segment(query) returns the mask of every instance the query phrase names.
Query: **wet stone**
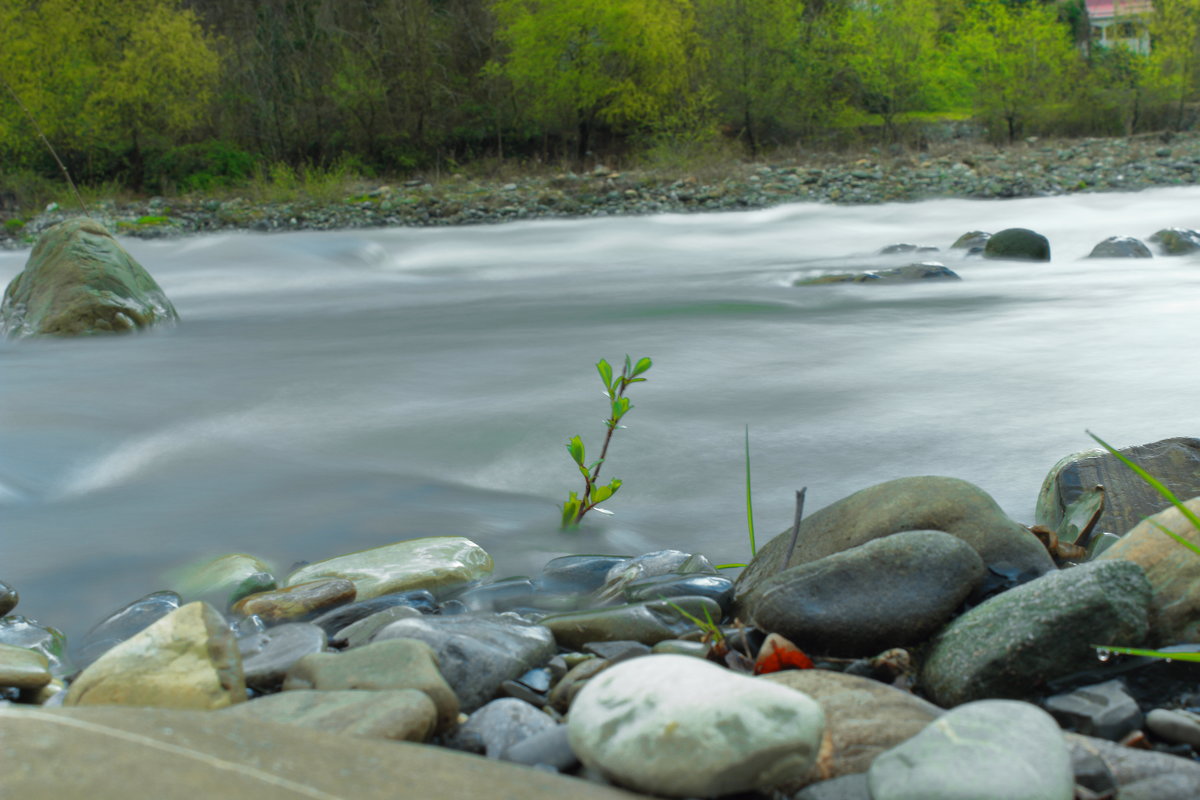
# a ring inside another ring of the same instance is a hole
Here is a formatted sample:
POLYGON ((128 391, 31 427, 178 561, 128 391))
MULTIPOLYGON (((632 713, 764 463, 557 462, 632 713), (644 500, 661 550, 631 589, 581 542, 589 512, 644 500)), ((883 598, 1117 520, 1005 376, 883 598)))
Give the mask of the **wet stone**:
POLYGON ((970 231, 962 235, 951 245, 951 249, 964 249, 971 253, 977 253, 982 252, 991 234, 986 232, 978 231, 970 231))
POLYGON ((557 723, 549 716, 528 703, 512 698, 501 698, 488 703, 472 713, 467 721, 456 730, 449 743, 456 748, 484 754, 490 758, 504 758, 508 749, 531 736, 557 727, 557 723))
POLYGON ((692 554, 670 549, 650 552, 630 559, 611 568, 607 575, 604 583, 594 594, 595 600, 600 603, 616 600, 623 596, 624 589, 630 582, 640 579, 674 573, 693 558, 692 554))
POLYGON ((514 615, 463 615, 454 617, 422 617, 397 621, 378 632, 375 637, 376 643, 398 638, 416 639, 428 643, 434 650, 441 673, 457 695, 463 711, 469 713, 495 697, 504 681, 518 678, 532 668, 544 665, 555 653, 555 641, 549 630, 539 625, 533 625, 514 615))
POLYGON ((326 635, 322 629, 311 623, 283 623, 240 640, 238 644, 243 659, 242 663, 246 686, 261 692, 273 691, 280 688, 289 669, 302 658, 310 654, 322 652, 326 645, 326 635))
POLYGON ((407 592, 394 593, 352 603, 330 610, 311 620, 312 623, 322 628, 331 637, 355 623, 382 611, 395 607, 407 607, 426 614, 434 613, 437 609, 437 602, 432 593, 426 590, 416 590, 407 592))
POLYGON ((1051 256, 1049 243, 1046 237, 1031 230, 1022 228, 1012 228, 1000 231, 990 237, 984 246, 983 257, 989 259, 1035 261, 1043 262, 1050 261, 1051 256))
POLYGON ((356 622, 342 629, 330 637, 330 644, 341 649, 358 647, 370 642, 377 632, 396 621, 403 619, 421 618, 421 612, 409 606, 399 605, 382 610, 356 622))
POLYGON ((10 615, 0 619, 0 643, 35 650, 46 657, 52 674, 55 678, 67 677, 73 670, 66 658, 67 643, 65 636, 58 630, 21 615, 10 615))
POLYGON ((11 645, 0 644, 0 687, 5 687, 28 690, 36 690, 49 685, 52 679, 48 660, 45 655, 37 651, 11 645))
POLYGON ((577 694, 589 680, 611 666, 611 662, 600 658, 591 657, 574 665, 555 685, 550 694, 549 700, 552 707, 561 713, 566 713, 577 694))
POLYGON ((707 597, 715 601, 724 609, 728 609, 731 604, 733 595, 733 580, 716 575, 686 575, 670 574, 644 578, 632 581, 625 586, 624 595, 627 602, 637 602, 683 596, 698 596, 707 597))
POLYGON ((248 554, 236 553, 226 555, 184 568, 177 577, 175 583, 180 593, 191 598, 209 600, 220 608, 227 608, 245 596, 278 588, 270 566, 260 559, 248 554))
POLYGON ((572 610, 580 606, 581 599, 579 595, 548 590, 538 583, 524 577, 515 577, 493 583, 472 587, 454 596, 452 600, 462 604, 464 611, 489 613, 526 609, 554 611, 572 610))
POLYGON ((1145 716, 1146 727, 1154 734, 1170 742, 1187 744, 1195 748, 1200 748, 1200 715, 1184 711, 1164 709, 1153 709, 1145 716))
POLYGON ((569 743, 568 730, 566 724, 555 724, 552 728, 548 728, 532 734, 508 747, 501 756, 502 760, 529 766, 546 766, 563 773, 573 769, 580 763, 569 743))
POLYGON ((676 639, 667 639, 654 644, 651 649, 654 654, 672 654, 693 656, 705 659, 711 647, 707 644, 702 642, 676 639))
POLYGON ((653 601, 545 617, 540 623, 549 628, 560 646, 578 649, 590 642, 625 640, 633 640, 652 645, 665 639, 677 638, 697 629, 685 613, 704 620, 706 614, 715 621, 722 617, 721 607, 711 599, 702 597, 681 597, 671 601, 653 601))
POLYGON ((144 596, 114 612, 95 626, 84 636, 75 649, 73 655, 77 668, 83 669, 113 647, 139 633, 155 622, 181 607, 181 596, 172 591, 159 591, 144 596))
POLYGON ((257 616, 269 625, 289 621, 302 621, 353 601, 356 595, 355 584, 348 580, 339 578, 330 578, 292 585, 282 589, 249 595, 236 603, 232 609, 233 613, 249 616, 257 616))
POLYGON ((1148 239, 1153 243, 1157 244, 1164 255, 1183 255, 1200 251, 1200 231, 1179 228, 1161 229, 1148 239))
POLYGON ((1120 236, 1112 236, 1097 244, 1087 258, 1152 258, 1152 253, 1144 243, 1134 237, 1120 236))
POLYGON ((593 591, 603 585, 610 571, 617 565, 631 560, 630 556, 608 555, 572 555, 552 559, 543 567, 540 584, 548 590, 585 593, 593 591))
POLYGON ((0 618, 7 615, 17 606, 19 599, 18 591, 6 583, 0 582, 0 618))
POLYGON ((1082 734, 1118 742, 1127 734, 1141 727, 1143 716, 1137 702, 1128 693, 1120 680, 1111 680, 1047 698, 1042 705, 1062 726, 1082 734))
POLYGON ((615 663, 633 658, 651 654, 651 648, 641 642, 624 640, 626 641, 612 641, 590 642, 584 645, 583 651, 615 663))

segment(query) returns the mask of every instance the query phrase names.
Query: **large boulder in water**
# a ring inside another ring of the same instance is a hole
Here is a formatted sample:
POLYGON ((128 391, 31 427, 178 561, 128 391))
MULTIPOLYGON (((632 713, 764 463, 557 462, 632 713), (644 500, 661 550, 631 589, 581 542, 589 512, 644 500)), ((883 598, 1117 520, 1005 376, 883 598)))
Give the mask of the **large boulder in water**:
POLYGON ((1152 253, 1146 245, 1137 238, 1125 236, 1112 236, 1097 244, 1087 258, 1152 258, 1152 253))
POLYGON ((988 239, 984 247, 983 256, 988 259, 1038 261, 1050 261, 1050 245, 1045 236, 1024 228, 1011 228, 996 233, 988 239))
POLYGON ((1200 232, 1192 229, 1173 228, 1160 230, 1150 237, 1150 241, 1158 245, 1164 255, 1183 255, 1197 252, 1200 248, 1200 232))
POLYGON ((127 332, 162 324, 173 324, 178 318, 176 310, 156 282, 137 261, 130 256, 104 227, 91 219, 75 218, 55 225, 44 232, 33 249, 24 270, 11 281, 0 304, 0 332, 12 339, 39 336, 80 336, 127 332))

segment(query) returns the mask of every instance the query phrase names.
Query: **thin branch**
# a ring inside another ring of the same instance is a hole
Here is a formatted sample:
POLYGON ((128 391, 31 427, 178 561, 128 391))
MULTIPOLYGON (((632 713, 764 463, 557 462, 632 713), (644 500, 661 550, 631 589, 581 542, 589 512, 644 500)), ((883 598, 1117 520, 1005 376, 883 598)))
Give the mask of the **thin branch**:
POLYGON ((65 165, 62 161, 32 114, 28 108, 4 76, 0 73, 0 80, 24 113, 54 159, 62 172, 85 216, 92 217, 65 165))

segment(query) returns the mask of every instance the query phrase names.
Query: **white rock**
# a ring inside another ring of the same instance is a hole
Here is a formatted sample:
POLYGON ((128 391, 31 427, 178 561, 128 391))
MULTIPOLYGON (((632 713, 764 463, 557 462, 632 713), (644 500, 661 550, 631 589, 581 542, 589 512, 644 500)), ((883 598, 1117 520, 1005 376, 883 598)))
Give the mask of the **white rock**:
POLYGON ((613 666, 592 679, 581 691, 571 707, 568 728, 570 744, 582 762, 614 782, 639 791, 678 797, 712 797, 744 791, 761 790, 805 776, 814 765, 824 733, 824 716, 818 704, 808 696, 787 687, 736 674, 714 664, 687 656, 665 654, 641 657, 613 666))
POLYGON ((1008 700, 982 700, 958 706, 933 722, 917 735, 877 757, 867 772, 872 800, 1022 800, 1071 800, 1075 797, 1073 772, 1068 748, 1059 726, 1049 714, 1032 704, 1008 700))

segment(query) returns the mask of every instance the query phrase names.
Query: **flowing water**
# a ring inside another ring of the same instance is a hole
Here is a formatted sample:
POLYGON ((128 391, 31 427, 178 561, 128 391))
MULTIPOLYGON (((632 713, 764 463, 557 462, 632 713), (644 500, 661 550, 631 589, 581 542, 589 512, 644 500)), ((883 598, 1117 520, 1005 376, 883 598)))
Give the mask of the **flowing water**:
MULTIPOLYGON (((791 524, 794 490, 807 485, 810 511, 882 480, 927 473, 960 477, 984 487, 1012 517, 1029 524, 1044 473, 1062 456, 1092 446, 1086 428, 1120 446, 1197 433, 1195 353, 1200 352, 1200 259, 1083 260, 1094 244, 1115 233, 1144 237, 1165 226, 1199 226, 1200 187, 998 201, 944 201, 864 207, 800 204, 753 212, 529 222, 480 227, 214 236, 124 244, 161 284, 184 320, 173 330, 134 337, 0 343, 0 578, 20 589, 21 612, 76 633, 126 601, 166 585, 171 567, 231 550, 261 555, 279 567, 426 535, 467 535, 495 555, 498 575, 526 573, 566 552, 639 552, 668 546, 705 552, 717 563, 747 559, 742 430, 749 424, 758 542, 791 524), (913 258, 873 256, 883 245, 904 241, 946 247, 965 230, 1029 226, 1050 237, 1055 257, 1049 264, 989 262, 946 252, 937 257, 961 275, 962 282, 793 288, 792 281, 818 271, 900 265, 913 258), (648 382, 630 387, 634 408, 616 437, 604 473, 626 484, 577 535, 557 532, 558 504, 580 482, 562 444, 574 433, 598 450, 607 408, 593 363, 626 355, 654 357, 648 382)), ((5 284, 22 268, 27 253, 2 253, 0 279, 5 284)))

